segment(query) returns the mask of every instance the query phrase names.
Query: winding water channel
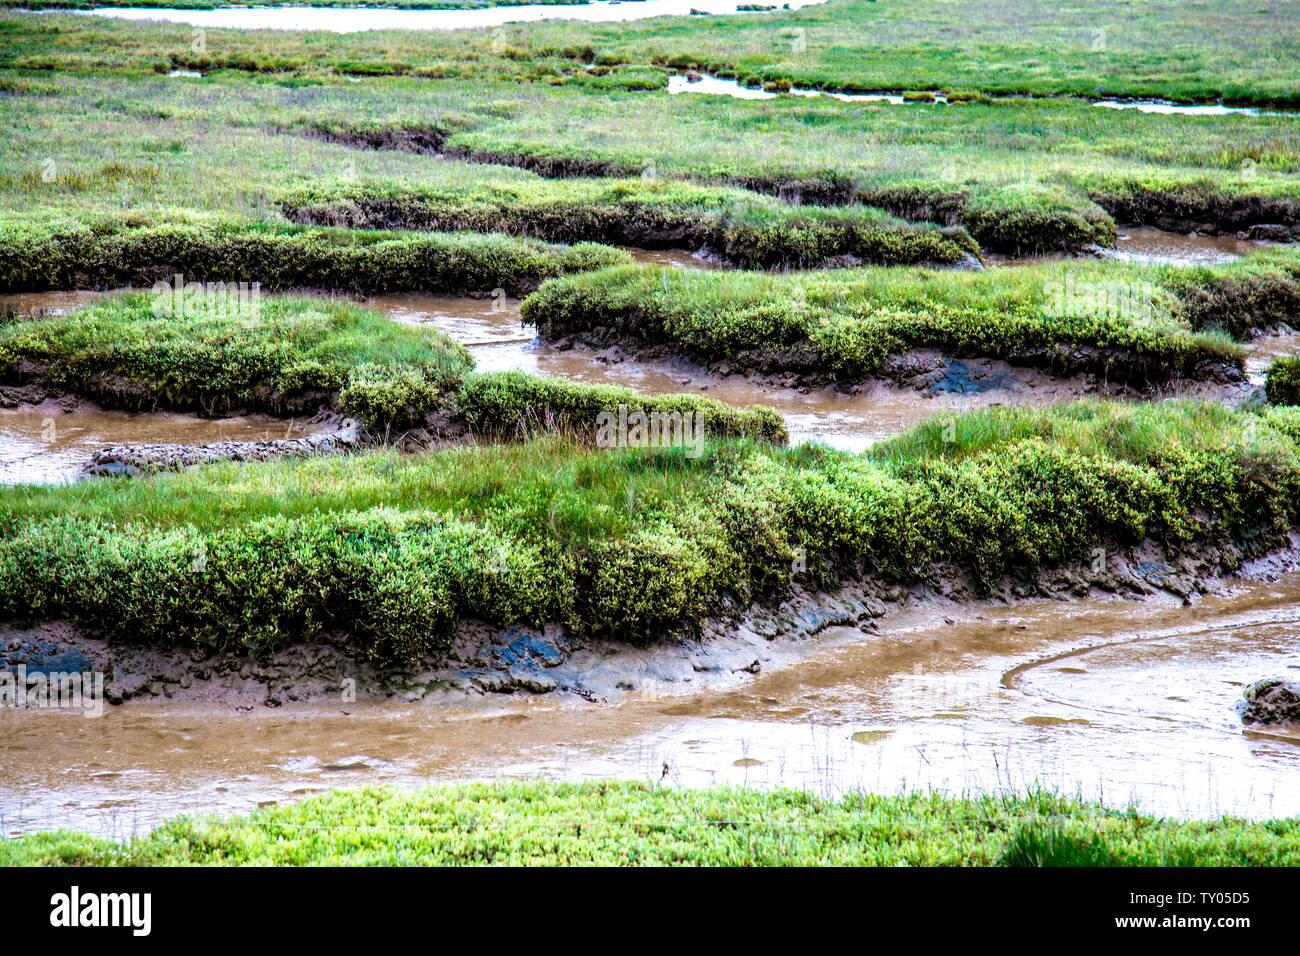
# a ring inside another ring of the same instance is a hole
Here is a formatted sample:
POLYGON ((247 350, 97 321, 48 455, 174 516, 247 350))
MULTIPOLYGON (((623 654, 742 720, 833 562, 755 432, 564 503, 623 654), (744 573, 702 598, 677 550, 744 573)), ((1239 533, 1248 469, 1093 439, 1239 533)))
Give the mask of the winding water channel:
MULTIPOLYGON (((950 362, 951 375, 937 387, 923 391, 876 385, 850 394, 833 388, 780 388, 736 374, 721 376, 685 362, 559 349, 540 339, 532 328, 520 325, 518 299, 395 294, 370 298, 363 304, 400 322, 436 326, 469 348, 480 371, 522 370, 540 375, 628 387, 645 394, 692 393, 707 395, 734 407, 768 404, 784 415, 793 443, 816 441, 856 453, 933 415, 992 404, 1041 403, 1072 395, 1074 386, 1024 368, 973 366, 950 362)), ((216 419, 174 414, 137 414, 86 407, 66 408, 50 401, 39 408, 0 409, 0 484, 56 483, 74 480, 96 451, 117 444, 161 442, 194 444, 300 436, 307 430, 302 422, 290 424, 264 416, 216 419)), ((1230 261, 1262 244, 1225 237, 1188 236, 1137 227, 1122 234, 1114 256, 1143 264, 1215 264, 1230 261)), ((105 292, 0 293, 0 311, 26 316, 57 315, 90 302, 105 292)), ((1251 342, 1246 372, 1254 385, 1262 384, 1265 369, 1273 357, 1300 352, 1300 337, 1283 333, 1251 342)), ((698 269, 719 267, 712 259, 679 250, 631 250, 635 259, 646 264, 698 269)), ((990 259, 1007 266, 1027 260, 990 259)))
POLYGON ((1134 801, 1149 811, 1195 817, 1229 813, 1265 818, 1300 813, 1300 736, 1243 731, 1232 708, 1244 685, 1264 675, 1300 677, 1300 575, 1268 583, 1245 583, 1186 608, 1173 601, 1088 600, 967 609, 921 606, 897 615, 874 637, 847 628, 827 632, 819 649, 789 669, 737 676, 730 686, 670 692, 651 687, 610 705, 549 696, 525 699, 488 696, 451 704, 324 704, 231 714, 163 701, 113 708, 96 720, 69 713, 0 711, 0 832, 71 826, 111 836, 129 836, 177 813, 239 812, 344 786, 375 782, 400 786, 506 777, 663 779, 669 785, 739 784, 800 786, 829 796, 859 790, 888 793, 921 786, 952 794, 1050 787, 1122 808, 1134 801))
MULTIPOLYGON (((1111 598, 966 607, 923 604, 890 614, 877 634, 832 627, 793 666, 737 675, 704 688, 649 685, 610 705, 548 695, 525 699, 489 696, 456 702, 312 704, 234 714, 195 703, 157 701, 112 708, 96 720, 69 713, 0 710, 0 833, 68 826, 116 837, 140 832, 177 813, 238 812, 362 782, 414 787, 428 783, 506 777, 663 779, 669 785, 741 784, 798 786, 826 794, 928 787, 952 794, 1046 786, 1122 807, 1135 800, 1148 811, 1198 817, 1227 813, 1264 818, 1300 813, 1300 734, 1243 730, 1233 707, 1245 685, 1263 677, 1300 678, 1300 572, 1270 580, 1246 580, 1188 606, 1163 596, 1142 603, 1111 598)), ((590 353, 556 350, 519 325, 518 301, 389 294, 366 303, 397 321, 435 325, 469 346, 481 370, 516 369, 655 392, 694 391, 737 405, 765 402, 784 413, 795 441, 818 440, 856 451, 944 408, 1042 398, 1010 381, 986 391, 931 394, 889 388, 847 395, 828 390, 770 389, 738 376, 722 377, 670 361, 608 361, 590 353)), ((136 415, 47 405, 0 411, 0 482, 71 481, 95 449, 121 442, 283 437, 286 423, 262 418, 207 420, 185 415, 136 415)), ((1137 260, 1220 261, 1242 253, 1235 240, 1180 241, 1133 229, 1119 249, 1137 260)), ((0 309, 34 316, 78 307, 100 293, 0 295, 0 309)), ((1248 370, 1256 380, 1272 355, 1300 352, 1300 338, 1282 334, 1255 342, 1248 370)), ((683 252, 637 253, 639 259, 691 269, 713 265, 683 252)))

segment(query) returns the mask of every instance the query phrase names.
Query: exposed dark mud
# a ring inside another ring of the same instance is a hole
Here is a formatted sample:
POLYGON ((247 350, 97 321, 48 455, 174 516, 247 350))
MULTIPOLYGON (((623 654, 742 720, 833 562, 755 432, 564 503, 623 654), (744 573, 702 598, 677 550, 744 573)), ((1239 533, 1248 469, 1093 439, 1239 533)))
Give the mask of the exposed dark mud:
POLYGON ((874 635, 890 612, 937 602, 955 607, 994 603, 1008 605, 1045 598, 1081 599, 1100 594, 1137 598, 1165 594, 1188 601, 1216 586, 1252 559, 1249 574, 1275 574, 1300 565, 1300 535, 1291 535, 1269 555, 1259 541, 1244 546, 1227 540, 1177 551, 1150 540, 1138 548, 1101 551, 1068 566, 1030 569, 1004 580, 991 594, 976 587, 969 575, 955 568, 935 568, 925 582, 907 585, 862 574, 828 591, 798 579, 788 593, 774 604, 746 607, 722 602, 696 638, 667 637, 649 648, 579 639, 560 626, 499 628, 481 621, 462 621, 448 655, 384 666, 354 654, 346 634, 335 633, 311 643, 287 646, 270 655, 254 655, 237 649, 138 646, 108 626, 94 634, 58 620, 32 626, 0 625, 0 668, 24 665, 29 675, 53 671, 103 672, 106 698, 112 704, 159 698, 197 701, 222 709, 245 710, 294 702, 394 699, 410 702, 492 694, 568 693, 592 701, 611 701, 630 691, 675 686, 697 688, 791 665, 814 649, 822 632, 848 628, 874 635))
MULTIPOLYGON (((201 445, 172 443, 119 444, 96 452, 84 468, 84 474, 91 477, 116 476, 136 476, 183 469, 227 460, 246 462, 336 454, 360 448, 368 441, 362 424, 354 419, 337 419, 321 430, 300 437, 253 441, 223 441, 201 445)), ((325 426, 326 422, 317 420, 314 425, 325 426)))
POLYGON ((134 413, 107 409, 72 396, 0 410, 0 483, 46 484, 72 481, 84 476, 98 453, 111 446, 160 448, 163 458, 184 457, 205 446, 238 448, 271 444, 283 440, 295 441, 332 427, 331 421, 306 422, 255 415, 213 419, 173 412, 134 413))
POLYGON ((1173 232, 1231 236, 1245 240, 1262 240, 1289 242, 1300 240, 1300 211, 1295 202, 1284 197, 1215 194, 1196 190, 1173 190, 1161 191, 1133 188, 1123 193, 1093 191, 1090 198, 1105 209, 1121 224, 1151 226, 1173 232))
MULTIPOLYGON (((1184 367, 1170 370, 1126 351, 1077 344, 1020 350, 1012 362, 974 354, 949 354, 933 349, 915 349, 889 357, 877 374, 850 381, 827 371, 824 360, 807 346, 738 350, 726 358, 701 362, 703 367, 719 375, 738 373, 781 387, 834 387, 851 394, 883 384, 899 388, 949 392, 983 392, 1013 381, 1038 385, 1069 380, 1084 391, 1121 395, 1148 395, 1170 389, 1232 395, 1247 387, 1245 372, 1236 361, 1201 358, 1188 360, 1184 367)), ((681 349, 673 343, 632 342, 618 329, 596 327, 571 335, 557 329, 540 329, 551 347, 559 350, 580 349, 602 353, 607 361, 685 359, 681 349)))

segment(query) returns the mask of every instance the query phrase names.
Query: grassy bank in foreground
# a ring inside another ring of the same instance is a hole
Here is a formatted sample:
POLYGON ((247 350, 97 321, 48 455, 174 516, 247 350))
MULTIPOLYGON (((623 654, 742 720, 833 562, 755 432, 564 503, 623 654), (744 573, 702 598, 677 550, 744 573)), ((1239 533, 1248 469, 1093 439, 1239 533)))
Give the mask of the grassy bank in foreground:
POLYGON ((172 820, 146 835, 121 844, 67 831, 35 834, 0 843, 0 865, 603 865, 1142 866, 1300 866, 1300 822, 1289 820, 1251 822, 1228 817, 1196 823, 1115 810, 1051 794, 946 798, 928 792, 897 796, 855 795, 832 801, 796 791, 723 788, 688 790, 618 782, 569 783, 502 782, 432 788, 410 793, 374 788, 338 791, 293 805, 262 808, 245 818, 172 820))
POLYGON ((242 221, 181 210, 83 218, 29 215, 0 218, 0 291, 148 286, 180 274, 188 281, 260 283, 267 291, 302 289, 340 290, 359 295, 405 291, 486 295, 499 288, 516 295, 536 288, 544 279, 570 272, 629 262, 627 253, 593 243, 563 246, 515 236, 462 233, 446 234, 313 228, 242 221))
POLYGON ((700 186, 679 181, 649 182, 638 179, 539 179, 530 183, 484 184, 472 189, 448 189, 409 183, 320 182, 283 196, 278 207, 293 222, 371 229, 494 231, 527 235, 561 243, 589 240, 650 248, 705 248, 742 267, 818 267, 844 256, 873 264, 955 264, 978 252, 978 246, 963 229, 910 224, 870 206, 796 207, 770 197, 738 189, 700 186))
POLYGON ((577 634, 642 643, 693 631, 728 597, 742 606, 781 595, 793 579, 795 554, 804 555, 808 580, 830 586, 843 575, 866 574, 904 583, 933 580, 940 565, 969 577, 978 591, 1061 564, 1090 561, 1095 546, 1113 553, 1151 538, 1177 548, 1235 538, 1249 554, 1275 547, 1300 517, 1300 408, 1242 412, 1211 403, 1120 404, 1089 401, 1038 409, 994 408, 924 425, 857 457, 810 445, 791 450, 733 441, 711 442, 697 459, 678 449, 597 449, 553 436, 524 444, 456 448, 415 457, 380 451, 344 457, 215 466, 143 479, 0 489, 0 620, 62 618, 144 642, 189 642, 267 650, 335 628, 350 633, 358 653, 404 657, 445 652, 462 617, 495 624, 560 622, 577 634))
POLYGON ((999 358, 1067 373, 1092 371, 1137 384, 1180 376, 1199 378, 1225 367, 1241 370, 1243 351, 1230 337, 1285 322, 1300 302, 1300 256, 1287 249, 1220 268, 1147 268, 1112 262, 1069 262, 971 272, 912 269, 863 269, 784 275, 725 272, 689 272, 637 266, 611 269, 549 281, 524 301, 520 314, 547 338, 571 337, 601 345, 613 342, 672 346, 696 361, 775 373, 793 373, 805 381, 853 381, 883 373, 888 358, 918 348, 935 348, 951 356, 999 358))

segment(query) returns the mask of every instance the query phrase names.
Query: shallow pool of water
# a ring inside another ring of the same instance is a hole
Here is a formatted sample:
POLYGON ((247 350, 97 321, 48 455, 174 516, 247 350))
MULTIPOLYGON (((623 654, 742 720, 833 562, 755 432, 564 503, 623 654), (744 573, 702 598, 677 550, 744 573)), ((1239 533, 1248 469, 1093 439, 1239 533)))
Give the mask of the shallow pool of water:
POLYGON ((401 322, 436 325, 470 348, 478 370, 486 372, 518 370, 582 382, 623 386, 648 395, 690 393, 711 397, 737 408, 761 403, 777 409, 785 418, 793 442, 816 441, 856 453, 935 414, 989 404, 1036 400, 1034 391, 1011 380, 1003 381, 1003 389, 933 394, 881 386, 851 395, 829 388, 780 388, 738 375, 716 375, 686 362, 641 358, 613 361, 608 355, 580 349, 560 350, 539 339, 532 328, 520 325, 517 300, 502 298, 485 300, 415 295, 395 295, 369 299, 367 305, 401 322))
MULTIPOLYGON (((696 74, 692 77, 680 74, 675 74, 669 77, 667 92, 674 95, 686 92, 713 95, 723 95, 745 100, 765 100, 775 98, 782 94, 746 86, 735 80, 724 79, 704 74, 696 74)), ((899 105, 906 103, 947 103, 947 98, 940 94, 933 94, 934 100, 906 100, 902 94, 880 93, 851 93, 831 92, 796 87, 788 91, 789 95, 808 98, 828 97, 845 102, 872 102, 899 105)))
POLYGON ((0 315, 10 314, 25 318, 32 318, 44 315, 62 315, 89 304, 110 293, 90 290, 75 290, 73 291, 51 291, 24 293, 0 293, 0 315))
POLYGON ((975 608, 967 613, 924 606, 887 619, 879 636, 845 630, 790 669, 738 676, 730 686, 686 693, 650 688, 605 706, 562 698, 481 698, 460 704, 323 705, 237 714, 207 712, 163 701, 116 708, 96 720, 69 713, 0 710, 0 830, 11 832, 69 825, 116 837, 139 831, 177 813, 240 812, 341 787, 380 782, 405 787, 460 780, 537 777, 576 780, 604 777, 663 780, 670 785, 738 784, 800 787, 831 796, 857 790, 888 793, 921 786, 952 795, 1047 786, 1123 808, 1132 800, 1152 812, 1198 817, 1227 813, 1258 817, 1300 814, 1300 735, 1244 730, 1232 710, 1245 684, 1265 676, 1300 677, 1300 578, 1292 574, 1274 583, 1250 583, 1187 607, 1160 600, 1143 603, 1106 599, 975 608))
POLYGON ((1118 260, 1150 265, 1217 265, 1227 263, 1276 244, 1268 241, 1239 239, 1234 236, 1209 236, 1171 232, 1151 227, 1133 227, 1122 230, 1110 256, 1118 260))
MULTIPOLYGON (((1172 232, 1152 227, 1138 226, 1122 229, 1113 249, 1104 250, 1105 258, 1145 265, 1168 265, 1181 266, 1222 265, 1278 243, 1266 240, 1245 240, 1230 236, 1210 236, 1172 232)), ((1047 262, 1056 262, 1087 258, 1084 254, 1060 252, 1017 256, 984 252, 985 261, 991 265, 1012 267, 1047 262)))
POLYGON ((1135 110, 1140 112, 1173 115, 1204 116, 1247 115, 1288 115, 1280 112, 1263 112, 1253 107, 1227 106, 1220 104, 1178 104, 1161 100, 1127 101, 1104 100, 1092 103, 1094 106, 1118 110, 1135 110))
POLYGON ((311 429, 271 416, 248 416, 214 419, 169 412, 141 413, 99 410, 64 411, 53 401, 40 406, 17 409, 0 409, 0 484, 56 484, 75 480, 96 452, 113 445, 162 443, 207 444, 222 441, 259 441, 301 436, 311 429))
MULTIPOLYGON (((455 10, 411 10, 376 8, 320 8, 305 6, 199 9, 101 7, 85 11, 50 11, 142 21, 180 22, 198 27, 322 31, 344 33, 380 30, 445 30, 488 27, 545 20, 573 20, 591 22, 621 22, 661 16, 688 16, 693 6, 717 15, 744 13, 736 9, 744 0, 625 0, 621 2, 597 0, 584 4, 531 4, 455 10)), ((789 0, 792 9, 824 2, 819 0, 789 0)))
POLYGON ((1260 386, 1264 385, 1267 369, 1275 358, 1300 355, 1300 334, 1290 329, 1286 329, 1277 333, 1260 337, 1247 344, 1246 374, 1251 384, 1260 386))

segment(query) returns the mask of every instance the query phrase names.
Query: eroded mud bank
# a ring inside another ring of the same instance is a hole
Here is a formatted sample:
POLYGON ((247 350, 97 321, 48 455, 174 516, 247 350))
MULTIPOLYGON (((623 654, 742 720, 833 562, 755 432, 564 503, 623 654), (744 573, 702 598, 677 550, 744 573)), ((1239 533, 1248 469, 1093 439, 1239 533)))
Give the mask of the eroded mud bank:
POLYGON ((541 694, 559 692, 597 702, 616 700, 633 691, 691 690, 732 684, 749 676, 794 665, 827 640, 871 640, 889 626, 889 615, 920 606, 936 605, 968 609, 991 604, 1008 606, 1044 598, 1078 600, 1107 595, 1130 598, 1172 596, 1189 604, 1239 570, 1256 577, 1300 567, 1300 535, 1293 534, 1282 549, 1250 560, 1260 548, 1226 541, 1173 550, 1152 540, 1135 549, 1096 553, 1073 565, 1027 570, 990 591, 979 590, 965 572, 939 567, 923 582, 907 585, 865 574, 826 591, 799 579, 779 602, 745 607, 723 604, 701 627, 698 638, 668 638, 646 647, 579 639, 560 626, 498 628, 477 620, 462 621, 448 656, 382 666, 355 653, 346 633, 260 655, 229 649, 142 646, 107 626, 96 633, 58 621, 26 626, 11 623, 0 627, 0 656, 9 670, 24 664, 29 674, 64 671, 104 673, 106 701, 116 704, 161 698, 196 702, 223 710, 246 710, 309 702, 348 704, 356 700, 451 701, 488 694, 541 694))

